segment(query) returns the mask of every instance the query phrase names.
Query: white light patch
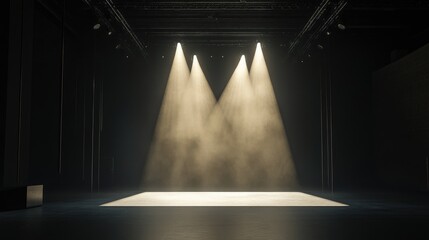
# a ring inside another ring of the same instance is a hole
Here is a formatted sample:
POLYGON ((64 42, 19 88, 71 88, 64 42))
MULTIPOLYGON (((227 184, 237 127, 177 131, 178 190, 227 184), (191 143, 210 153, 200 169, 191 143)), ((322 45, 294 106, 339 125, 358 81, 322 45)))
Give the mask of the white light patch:
POLYGON ((348 205, 301 192, 145 192, 100 205, 106 207, 169 207, 192 206, 223 207, 234 206, 276 207, 346 207, 348 205))

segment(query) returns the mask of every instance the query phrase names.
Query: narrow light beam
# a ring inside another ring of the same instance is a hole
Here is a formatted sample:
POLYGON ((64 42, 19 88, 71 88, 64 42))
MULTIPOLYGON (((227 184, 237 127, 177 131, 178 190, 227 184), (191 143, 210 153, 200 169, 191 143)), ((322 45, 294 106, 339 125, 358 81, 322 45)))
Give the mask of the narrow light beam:
POLYGON ((254 111, 255 113, 253 117, 254 121, 253 129, 254 137, 253 141, 259 150, 253 154, 256 158, 260 159, 260 167, 267 170, 269 174, 265 175, 268 183, 280 186, 289 187, 295 187, 297 183, 296 180, 294 163, 292 157, 285 130, 276 99, 270 76, 260 43, 258 43, 256 49, 255 54, 250 71, 250 79, 253 87, 254 99, 254 111))
POLYGON ((245 170, 249 167, 246 161, 246 151, 249 146, 246 142, 248 135, 248 130, 251 124, 250 120, 252 95, 252 91, 245 57, 243 54, 227 85, 219 101, 214 107, 206 126, 206 131, 204 135, 204 146, 203 151, 205 155, 204 165, 207 170, 203 180, 204 186, 210 189, 243 189, 250 186, 247 180, 248 171, 245 170))
POLYGON ((146 169, 145 180, 145 186, 149 188, 179 189, 200 186, 206 170, 202 162, 205 156, 202 150, 202 139, 207 119, 215 104, 215 98, 200 66, 197 57, 194 55, 191 73, 189 70, 180 43, 178 43, 170 74, 164 96, 162 107, 158 119, 155 133, 150 152, 146 169))
POLYGON ((190 73, 182 48, 180 43, 178 43, 167 83, 160 111, 157 122, 147 163, 145 175, 145 180, 146 184, 157 186, 164 186, 171 182, 171 174, 173 170, 172 166, 181 158, 183 151, 179 146, 184 134, 186 130, 179 120, 179 116, 183 108, 183 98, 190 73))
POLYGON ((215 117, 210 126, 212 128, 216 127, 217 131, 210 131, 216 133, 213 142, 218 141, 217 145, 219 149, 217 160, 218 165, 224 166, 216 169, 223 173, 226 184, 239 189, 283 189, 294 189, 297 185, 294 165, 280 114, 266 63, 262 51, 260 42, 258 42, 250 73, 247 68, 246 59, 243 54, 218 103, 213 114, 215 117))
POLYGON ((177 120, 183 128, 183 132, 176 147, 182 151, 175 163, 173 163, 173 169, 170 186, 172 187, 187 188, 198 187, 202 186, 206 176, 210 171, 205 163, 208 157, 204 150, 204 137, 206 130, 206 126, 209 115, 213 109, 216 101, 197 58, 194 54, 193 61, 190 75, 183 98, 182 106, 182 110, 179 115, 177 120))

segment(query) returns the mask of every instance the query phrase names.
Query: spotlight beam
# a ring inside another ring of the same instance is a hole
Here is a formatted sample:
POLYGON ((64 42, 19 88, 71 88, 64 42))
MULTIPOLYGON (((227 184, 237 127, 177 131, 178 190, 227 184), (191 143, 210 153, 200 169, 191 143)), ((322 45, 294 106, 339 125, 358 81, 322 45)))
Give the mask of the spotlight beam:
POLYGON ((190 73, 182 48, 180 43, 178 43, 166 87, 160 111, 156 125, 155 132, 151 146, 147 163, 145 175, 145 183, 162 186, 168 184, 170 180, 173 169, 171 165, 175 163, 178 157, 182 152, 178 145, 182 136, 185 131, 179 121, 179 116, 183 106, 183 98, 186 86, 190 73))
POLYGON ((280 113, 269 73, 262 50, 260 42, 258 43, 256 49, 250 72, 251 83, 254 90, 255 124, 253 129, 256 143, 259 147, 260 151, 258 153, 259 158, 263 160, 261 164, 262 168, 269 169, 269 174, 267 174, 267 181, 273 184, 291 187, 295 187, 296 183, 295 168, 282 119, 280 113))
POLYGON ((189 71, 180 43, 177 47, 166 88, 147 164, 145 177, 146 189, 159 188, 172 190, 200 188, 207 189, 272 189, 280 190, 290 189, 296 186, 295 171, 292 157, 266 63, 259 43, 258 43, 249 74, 246 62, 246 56, 242 56, 221 97, 217 103, 196 56, 193 57, 192 69, 189 71))
POLYGON ((215 98, 200 66, 197 57, 194 55, 191 72, 189 70, 180 43, 178 43, 165 92, 161 109, 158 119, 156 129, 147 163, 145 178, 145 186, 156 188, 160 187, 164 188, 177 189, 201 185, 202 179, 208 170, 204 168, 204 161, 207 157, 204 153, 202 143, 207 119, 215 104, 215 98))

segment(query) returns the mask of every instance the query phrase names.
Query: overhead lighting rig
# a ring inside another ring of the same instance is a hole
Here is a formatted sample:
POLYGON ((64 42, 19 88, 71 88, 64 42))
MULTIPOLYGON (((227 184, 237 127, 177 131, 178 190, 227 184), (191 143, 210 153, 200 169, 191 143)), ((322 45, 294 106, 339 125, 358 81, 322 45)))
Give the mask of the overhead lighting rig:
POLYGON ((322 1, 301 31, 291 43, 289 49, 289 54, 294 56, 298 56, 306 55, 312 46, 315 42, 322 34, 326 32, 326 35, 331 35, 331 32, 327 31, 330 27, 338 18, 341 12, 347 4, 347 0, 340 0, 336 2, 328 0, 322 0, 322 1))
POLYGON ((261 10, 296 10, 301 8, 302 4, 299 4, 295 1, 271 1, 273 0, 249 1, 242 0, 238 1, 236 0, 234 1, 129 1, 119 2, 115 5, 121 8, 129 8, 145 10, 160 10, 164 11, 187 10, 201 10, 208 11, 223 10, 221 11, 230 10, 234 11, 261 10))
POLYGON ((133 54, 136 52, 145 57, 147 56, 147 52, 144 46, 146 46, 141 41, 136 35, 120 11, 116 7, 112 0, 82 0, 90 6, 95 13, 101 25, 106 25, 110 33, 112 29, 118 34, 123 47, 133 54))

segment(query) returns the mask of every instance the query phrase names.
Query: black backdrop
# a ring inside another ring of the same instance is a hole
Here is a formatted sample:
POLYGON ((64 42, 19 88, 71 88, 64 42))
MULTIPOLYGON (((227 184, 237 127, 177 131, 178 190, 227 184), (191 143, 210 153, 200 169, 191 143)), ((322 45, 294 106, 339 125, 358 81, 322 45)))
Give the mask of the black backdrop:
MULTIPOLYGON (((71 189, 82 191, 137 188, 140 182, 174 52, 176 43, 148 46, 149 56, 145 59, 115 48, 119 41, 116 36, 107 34, 108 30, 103 25, 97 32, 91 28, 97 21, 90 9, 81 1, 67 1, 63 29, 62 4, 46 4, 51 1, 12 1, 9 11, 2 10, 10 21, 8 56, 2 56, 10 61, 6 73, 8 81, 2 81, 1 124, 2 133, 1 183, 3 187, 26 184, 43 183, 48 190, 71 189)), ((321 153, 320 81, 329 76, 332 82, 333 148, 334 185, 337 190, 367 189, 379 186, 373 155, 373 119, 371 97, 372 72, 389 63, 391 50, 413 45, 400 39, 395 42, 389 41, 390 37, 377 34, 365 35, 349 31, 336 31, 326 39, 322 39, 324 50, 313 49, 309 58, 286 58, 287 49, 279 46, 262 44, 295 161, 300 182, 305 189, 322 189, 321 153)), ((245 54, 250 65, 257 39, 254 43, 242 47, 234 46, 193 45, 183 42, 183 48, 190 66, 193 53, 197 55, 217 99, 225 86, 241 55, 245 54)))

